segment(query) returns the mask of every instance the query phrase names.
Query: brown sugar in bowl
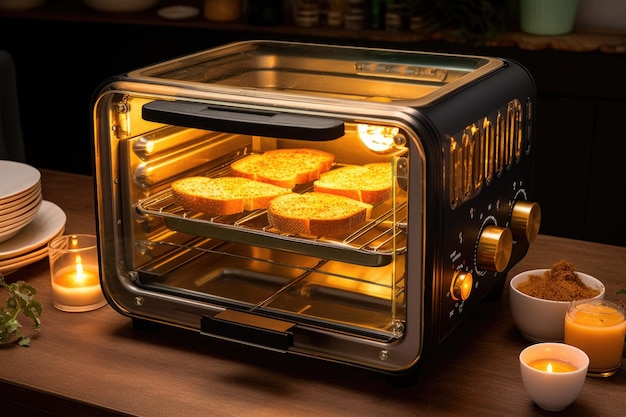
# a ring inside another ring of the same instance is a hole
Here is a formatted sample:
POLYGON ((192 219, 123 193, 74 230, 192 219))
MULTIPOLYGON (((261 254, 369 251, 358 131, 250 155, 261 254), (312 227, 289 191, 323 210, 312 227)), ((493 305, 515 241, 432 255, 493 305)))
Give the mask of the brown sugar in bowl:
POLYGON ((562 342, 564 335, 564 324, 565 314, 568 306, 573 299, 598 298, 604 298, 605 292, 605 285, 595 277, 581 272, 575 271, 577 277, 584 286, 574 285, 570 282, 561 282, 560 286, 552 287, 546 283, 536 282, 532 286, 537 292, 530 295, 519 289, 521 284, 528 285, 531 279, 538 280, 552 269, 536 269, 523 272, 510 279, 510 307, 513 319, 518 329, 525 338, 534 342, 562 342), (566 287, 574 291, 575 296, 567 297, 573 293, 568 291, 566 287), (593 294, 585 291, 583 287, 593 290, 593 294), (556 300, 545 298, 556 298, 556 300))

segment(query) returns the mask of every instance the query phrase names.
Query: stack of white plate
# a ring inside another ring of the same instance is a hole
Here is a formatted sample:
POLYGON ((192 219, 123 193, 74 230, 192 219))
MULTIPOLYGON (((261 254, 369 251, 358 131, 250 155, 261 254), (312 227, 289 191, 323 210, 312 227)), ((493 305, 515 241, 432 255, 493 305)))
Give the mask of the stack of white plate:
POLYGON ((41 188, 41 175, 38 170, 30 166, 19 162, 0 160, 0 273, 6 275, 20 268, 43 258, 47 256, 47 245, 50 240, 64 231, 66 218, 65 213, 57 206, 50 202, 43 200, 41 188))

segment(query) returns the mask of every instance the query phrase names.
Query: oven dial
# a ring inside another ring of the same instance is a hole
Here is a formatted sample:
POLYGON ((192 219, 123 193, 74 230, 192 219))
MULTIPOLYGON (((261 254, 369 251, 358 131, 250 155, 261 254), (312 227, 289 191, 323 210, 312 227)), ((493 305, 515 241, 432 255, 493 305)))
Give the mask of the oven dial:
POLYGON ((518 241, 524 241, 532 243, 538 234, 541 221, 541 210, 538 203, 521 200, 516 202, 513 208, 511 216, 511 228, 514 238, 518 241))
POLYGON ((455 300, 466 300, 469 296, 471 292, 473 283, 473 278, 471 272, 457 271, 456 272, 452 280, 450 291, 451 297, 455 300))
POLYGON ((478 243, 477 254, 477 260, 479 268, 485 270, 491 270, 499 272, 504 271, 508 264, 511 257, 513 237, 511 230, 507 228, 495 226, 487 226, 480 235, 478 243))

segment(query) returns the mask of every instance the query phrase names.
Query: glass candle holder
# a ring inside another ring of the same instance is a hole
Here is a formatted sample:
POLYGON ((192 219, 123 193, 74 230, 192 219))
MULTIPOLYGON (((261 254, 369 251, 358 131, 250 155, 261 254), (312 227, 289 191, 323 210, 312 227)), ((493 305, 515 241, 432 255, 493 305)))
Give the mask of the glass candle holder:
POLYGON ((571 303, 566 313, 564 328, 564 342, 577 347, 586 352, 589 357, 589 376, 607 377, 616 373, 621 364, 626 334, 626 312, 623 307, 616 303, 607 300, 591 299, 589 300, 578 300, 571 303))
POLYGON ((53 303, 54 307, 62 311, 71 312, 80 312, 89 311, 105 306, 107 302, 103 294, 100 283, 97 247, 97 236, 86 234, 62 235, 54 239, 49 244, 49 255, 53 303))
POLYGON ((581 349, 562 343, 537 343, 526 348, 520 353, 519 358, 522 379, 525 390, 531 399, 541 408, 548 411, 560 411, 568 407, 579 395, 583 387, 589 363, 589 358, 581 349))

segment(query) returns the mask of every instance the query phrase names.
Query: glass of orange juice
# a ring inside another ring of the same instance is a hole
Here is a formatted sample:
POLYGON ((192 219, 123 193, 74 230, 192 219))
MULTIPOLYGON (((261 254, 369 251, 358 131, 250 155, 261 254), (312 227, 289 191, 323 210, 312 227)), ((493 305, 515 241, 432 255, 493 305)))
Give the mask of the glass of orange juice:
POLYGON ((564 342, 577 347, 584 351, 589 357, 588 375, 606 377, 615 374, 620 367, 623 353, 626 334, 626 310, 617 303, 602 299, 574 300, 570 305, 565 316, 564 337, 564 342))

